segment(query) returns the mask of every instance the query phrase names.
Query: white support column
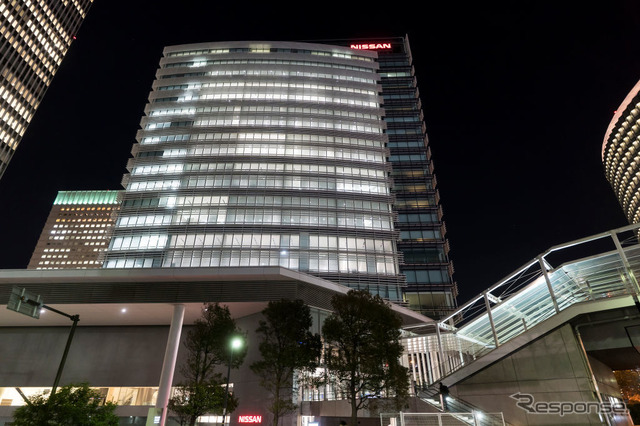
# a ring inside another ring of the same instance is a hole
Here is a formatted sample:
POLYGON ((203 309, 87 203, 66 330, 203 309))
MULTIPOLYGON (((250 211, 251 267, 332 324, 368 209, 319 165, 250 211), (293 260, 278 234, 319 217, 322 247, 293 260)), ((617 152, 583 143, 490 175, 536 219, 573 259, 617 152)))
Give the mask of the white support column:
MULTIPOLYGON (((155 409, 155 413, 160 416, 160 426, 164 426, 167 418, 167 406, 171 390, 178 352, 183 322, 185 309, 184 305, 179 304, 174 306, 172 319, 168 339, 166 346, 157 399, 155 409)), ((148 419, 146 424, 150 424, 148 419)))
POLYGON ((624 265, 625 274, 629 281, 629 288, 628 290, 633 297, 637 305, 638 303, 638 294, 640 294, 640 287, 635 276, 634 275, 627 257, 617 235, 614 230, 609 233, 616 247, 616 249, 624 265))
POLYGON ((491 328, 494 341, 496 349, 499 345, 500 345, 499 340, 493 319, 492 313, 491 312, 491 308, 489 299, 486 293, 483 294, 487 314, 491 328))
POLYGON ((551 299, 553 303, 556 314, 560 312, 559 306, 548 274, 548 271, 544 262, 543 258, 539 256, 538 261, 546 283, 551 299))
POLYGON ((442 340, 440 331, 440 327, 439 323, 436 323, 436 332, 438 347, 439 360, 438 364, 439 370, 439 380, 441 380, 446 374, 445 367, 444 350, 443 352, 442 340))

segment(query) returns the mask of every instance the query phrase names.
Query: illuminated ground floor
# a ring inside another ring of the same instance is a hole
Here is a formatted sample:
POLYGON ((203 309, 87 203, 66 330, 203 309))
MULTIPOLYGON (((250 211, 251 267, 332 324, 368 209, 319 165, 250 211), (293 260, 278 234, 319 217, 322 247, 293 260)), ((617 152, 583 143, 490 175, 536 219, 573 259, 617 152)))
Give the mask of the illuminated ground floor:
MULTIPOLYGON (((62 376, 61 384, 85 382, 98 389, 107 399, 117 403, 121 424, 153 424, 153 417, 161 422, 172 386, 181 382, 180 366, 186 355, 181 343, 194 320, 200 317, 204 302, 216 302, 228 306, 239 327, 247 333, 248 353, 243 366, 231 372, 231 388, 239 401, 239 406, 227 420, 231 425, 243 423, 271 424, 267 406, 269 401, 249 365, 259 358, 256 329, 269 300, 301 299, 310 306, 314 322, 313 331, 318 333, 325 317, 330 314, 330 299, 335 294, 348 292, 347 288, 312 276, 278 267, 262 268, 196 268, 169 270, 100 270, 0 271, 0 305, 6 305, 13 287, 18 286, 42 297, 45 304, 68 314, 80 317, 62 376)), ((46 310, 36 319, 0 307, 0 400, 0 426, 11 420, 11 413, 24 402, 16 388, 28 395, 51 389, 72 322, 67 318, 46 310)), ((349 417, 350 407, 329 389, 301 388, 298 393, 299 411, 285 419, 284 425, 290 426, 320 423, 324 426, 336 426, 349 417)), ((393 305, 406 324, 419 324, 429 319, 406 308, 393 305)), ((205 423, 221 423, 222 419, 215 415, 200 419, 205 423)), ((373 417, 369 421, 379 425, 379 418, 373 417)), ((167 414, 166 425, 173 424, 167 414)), ((369 423, 365 417, 360 425, 369 423)))

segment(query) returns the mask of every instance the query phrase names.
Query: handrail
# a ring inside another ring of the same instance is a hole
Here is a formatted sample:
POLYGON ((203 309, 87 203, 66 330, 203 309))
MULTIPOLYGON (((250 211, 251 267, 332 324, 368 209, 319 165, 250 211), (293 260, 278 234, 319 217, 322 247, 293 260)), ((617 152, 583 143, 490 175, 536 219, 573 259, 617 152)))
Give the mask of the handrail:
POLYGON ((423 377, 413 377, 419 385, 431 385, 526 331, 530 328, 556 315, 574 304, 619 296, 632 296, 637 305, 640 290, 636 276, 640 276, 640 244, 635 240, 633 244, 623 247, 618 238, 619 233, 633 232, 634 239, 640 231, 640 224, 634 224, 551 247, 462 306, 450 315, 440 320, 426 324, 436 327, 436 333, 414 337, 416 343, 412 346, 407 343, 409 352, 421 350, 418 346, 427 351, 437 348, 438 356, 429 360, 414 356, 422 365, 416 368, 423 377), (544 258, 550 254, 605 238, 611 238, 613 250, 568 261, 555 268, 544 258), (500 287, 506 287, 500 295, 491 293, 500 287))

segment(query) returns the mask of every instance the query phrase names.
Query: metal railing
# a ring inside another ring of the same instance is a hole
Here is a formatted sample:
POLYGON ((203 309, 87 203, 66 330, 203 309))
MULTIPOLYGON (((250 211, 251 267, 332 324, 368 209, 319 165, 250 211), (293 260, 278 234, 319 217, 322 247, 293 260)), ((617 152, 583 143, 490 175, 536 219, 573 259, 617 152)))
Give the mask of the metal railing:
POLYGON ((470 413, 464 412, 456 413, 452 412, 442 413, 409 413, 399 412, 401 413, 384 414, 380 414, 381 426, 453 426, 462 425, 466 426, 470 425, 477 426, 505 426, 502 413, 482 413, 478 412, 470 413))
POLYGON ((530 261, 462 306, 444 319, 424 326, 432 326, 432 333, 405 338, 405 360, 418 387, 425 387, 433 384, 521 334, 576 304, 631 295, 638 306, 640 290, 636 277, 640 276, 640 246, 636 238, 640 228, 639 223, 553 247, 530 261), (573 259, 554 267, 550 259, 555 256, 573 259), (598 253, 586 256, 586 251, 594 245, 598 246, 598 253), (600 246, 607 242, 611 249, 602 251, 600 246))
MULTIPOLYGON (((433 387, 424 389, 416 389, 415 393, 418 398, 440 411, 440 415, 445 415, 445 419, 452 417, 464 424, 482 426, 498 426, 505 425, 504 419, 502 413, 487 413, 475 406, 463 400, 451 395, 441 395, 439 391, 433 387)), ((413 423, 405 421, 405 425, 413 423)), ((408 414, 404 413, 405 419, 408 414)), ((413 417, 413 414, 408 415, 413 417)), ((444 424, 450 424, 445 422, 444 424)))

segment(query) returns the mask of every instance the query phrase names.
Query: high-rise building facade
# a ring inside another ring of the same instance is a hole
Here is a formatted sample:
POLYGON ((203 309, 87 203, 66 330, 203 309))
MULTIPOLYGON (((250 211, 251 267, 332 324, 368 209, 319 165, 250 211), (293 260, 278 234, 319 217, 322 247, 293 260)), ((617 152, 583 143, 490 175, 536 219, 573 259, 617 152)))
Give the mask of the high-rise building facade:
POLYGON ((398 231, 394 231, 390 171, 377 64, 375 53, 354 51, 343 47, 300 43, 227 42, 166 47, 128 169, 122 206, 104 267, 280 266, 313 274, 355 288, 365 288, 391 300, 401 301, 404 279, 400 274, 397 247, 398 231))
POLYGON ((405 298, 411 308, 433 318, 441 318, 456 308, 457 286, 453 278, 453 267, 449 255, 449 249, 434 169, 413 63, 413 59, 408 39, 402 37, 375 41, 371 43, 348 43, 351 48, 362 48, 363 44, 374 47, 378 54, 386 128, 390 153, 389 160, 392 166, 393 190, 395 197, 394 210, 397 214, 396 228, 401 233, 398 248, 403 256, 402 272, 406 277, 405 298))
POLYGON ((100 268, 103 262, 103 256, 108 246, 120 202, 119 195, 122 191, 61 191, 57 195, 27 269, 79 269, 100 268))
POLYGON ((617 198, 629 223, 640 223, 640 81, 632 89, 616 111, 609 125, 605 135, 602 150, 602 157, 606 177, 612 187, 617 198))
POLYGON ((418 94, 407 39, 399 38, 373 49, 341 43, 249 42, 206 43, 165 48, 129 165, 122 206, 104 267, 281 266, 315 275, 352 287, 366 289, 394 301, 407 301, 416 311, 437 316, 455 307, 455 291, 418 94))
POLYGON ((46 0, 5 0, 0 5, 0 31, 2 38, 0 45, 0 178, 1 178, 21 139, 75 36, 93 0, 50 1, 46 0))

